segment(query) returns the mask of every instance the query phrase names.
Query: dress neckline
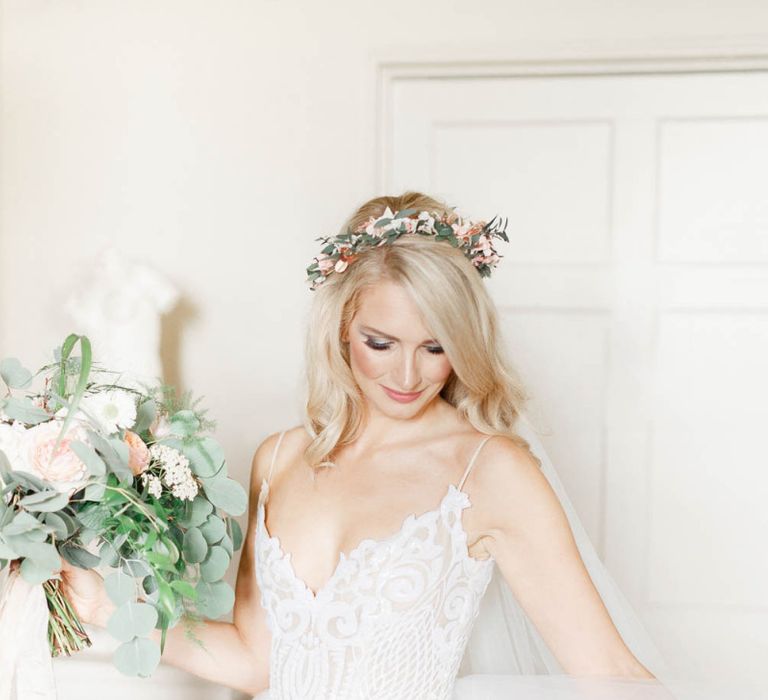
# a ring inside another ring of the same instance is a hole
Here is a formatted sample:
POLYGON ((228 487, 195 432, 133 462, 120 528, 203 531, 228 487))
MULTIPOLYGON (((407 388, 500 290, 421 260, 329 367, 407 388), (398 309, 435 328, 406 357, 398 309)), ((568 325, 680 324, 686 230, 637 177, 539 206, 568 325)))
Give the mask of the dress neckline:
POLYGON ((409 524, 423 521, 440 515, 447 502, 454 498, 460 507, 456 515, 456 525, 465 558, 476 566, 486 565, 494 560, 490 557, 481 560, 471 556, 467 549, 467 535, 461 515, 463 509, 471 506, 471 501, 466 493, 450 482, 445 494, 437 506, 418 515, 414 513, 406 515, 399 529, 384 538, 364 538, 347 553, 339 551, 335 567, 329 577, 316 591, 309 587, 304 580, 296 574, 290 552, 285 551, 278 536, 271 535, 266 524, 265 504, 269 493, 269 483, 263 478, 257 510, 257 524, 266 540, 275 550, 278 556, 285 564, 295 589, 311 602, 316 603, 328 597, 331 593, 335 583, 347 562, 358 560, 364 554, 373 549, 379 549, 391 544, 401 537, 409 524))

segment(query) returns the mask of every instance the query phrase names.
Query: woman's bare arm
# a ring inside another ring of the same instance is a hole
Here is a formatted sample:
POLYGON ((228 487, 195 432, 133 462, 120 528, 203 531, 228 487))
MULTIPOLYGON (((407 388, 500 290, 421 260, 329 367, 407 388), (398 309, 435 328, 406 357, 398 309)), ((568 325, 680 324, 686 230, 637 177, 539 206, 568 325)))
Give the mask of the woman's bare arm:
POLYGON ((512 591, 566 672, 573 675, 617 676, 649 679, 654 677, 634 656, 623 641, 589 575, 579 553, 564 511, 548 481, 528 451, 506 438, 499 437, 489 442, 481 464, 473 471, 468 487, 473 503, 473 524, 488 535, 482 542, 495 560, 512 591))

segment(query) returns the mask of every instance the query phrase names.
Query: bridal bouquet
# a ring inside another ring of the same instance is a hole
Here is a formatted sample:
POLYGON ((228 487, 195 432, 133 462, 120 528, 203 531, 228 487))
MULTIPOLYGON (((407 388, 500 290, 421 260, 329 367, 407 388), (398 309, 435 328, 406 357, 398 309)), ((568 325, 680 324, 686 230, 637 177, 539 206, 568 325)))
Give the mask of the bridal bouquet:
MULTIPOLYGON (((120 384, 120 375, 92 366, 90 343, 85 336, 70 335, 54 354, 54 361, 33 375, 14 358, 0 361, 0 376, 7 390, 0 400, 0 572, 8 566, 29 585, 43 587, 48 606, 48 640, 51 656, 70 654, 91 644, 74 610, 60 589, 60 556, 75 567, 106 570, 105 589, 116 607, 106 629, 121 643, 114 655, 115 666, 127 675, 149 676, 158 664, 167 630, 183 618, 186 625, 229 612, 235 599, 233 589, 222 579, 243 536, 234 516, 245 512, 247 496, 241 485, 228 477, 222 449, 206 432, 213 427, 196 403, 165 386, 138 389, 120 384), (160 647, 147 636, 156 628, 162 630, 160 647), (71 354, 79 342, 80 356, 71 354)), ((4 602, 0 596, 0 621, 4 602)))

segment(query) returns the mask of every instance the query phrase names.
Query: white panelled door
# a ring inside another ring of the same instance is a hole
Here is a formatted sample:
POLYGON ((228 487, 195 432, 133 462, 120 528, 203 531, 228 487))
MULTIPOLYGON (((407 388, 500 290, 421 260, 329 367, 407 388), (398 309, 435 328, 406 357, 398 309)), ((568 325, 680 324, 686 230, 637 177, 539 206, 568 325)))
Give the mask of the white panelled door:
POLYGON ((677 670, 697 678, 755 680, 768 655, 768 461, 764 442, 768 424, 768 72, 458 77, 390 76, 384 85, 381 180, 387 194, 415 188, 434 194, 475 217, 509 216, 510 245, 499 245, 504 258, 488 284, 501 311, 513 357, 533 396, 542 437, 601 555, 677 670))

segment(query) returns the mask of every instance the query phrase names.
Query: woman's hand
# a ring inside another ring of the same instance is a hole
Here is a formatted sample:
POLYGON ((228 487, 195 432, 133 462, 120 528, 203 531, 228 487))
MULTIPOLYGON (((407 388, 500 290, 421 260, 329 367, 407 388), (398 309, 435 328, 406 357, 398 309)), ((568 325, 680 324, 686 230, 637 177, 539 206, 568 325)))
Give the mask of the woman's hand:
POLYGON ((62 582, 61 587, 62 592, 72 605, 81 621, 90 624, 100 627, 105 627, 114 609, 113 605, 106 592, 102 578, 96 571, 77 568, 62 558, 61 575, 62 582))

